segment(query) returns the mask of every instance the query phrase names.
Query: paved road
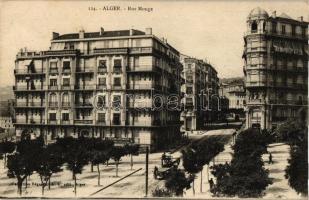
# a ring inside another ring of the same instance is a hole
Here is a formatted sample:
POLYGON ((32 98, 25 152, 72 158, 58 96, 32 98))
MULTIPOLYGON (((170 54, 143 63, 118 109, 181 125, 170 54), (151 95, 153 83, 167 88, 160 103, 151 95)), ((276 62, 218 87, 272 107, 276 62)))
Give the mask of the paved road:
MULTIPOLYGON (((141 167, 144 169, 127 178, 100 192, 92 197, 124 197, 129 195, 132 197, 145 197, 145 168, 144 164, 145 158, 145 154, 142 154, 135 159, 135 163, 140 163, 135 167, 141 167)), ((153 170, 155 166, 160 166, 161 158, 161 153, 154 153, 150 154, 149 161, 150 159, 149 168, 149 196, 151 196, 152 191, 156 188, 164 185, 164 180, 155 180, 153 176, 153 170)), ((211 136, 224 135, 232 135, 235 129, 223 129, 221 130, 203 131, 199 134, 195 133, 189 134, 189 138, 193 141, 202 140, 211 136)), ((187 146, 183 146, 171 155, 176 158, 181 156, 181 150, 187 146)), ((180 168, 182 165, 180 162, 180 168)))

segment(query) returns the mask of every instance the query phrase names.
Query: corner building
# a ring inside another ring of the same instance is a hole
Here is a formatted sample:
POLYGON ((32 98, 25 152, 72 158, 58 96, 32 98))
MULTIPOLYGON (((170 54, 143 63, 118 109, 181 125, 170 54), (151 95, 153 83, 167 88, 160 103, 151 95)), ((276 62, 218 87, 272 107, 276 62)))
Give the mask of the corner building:
POLYGON ((47 143, 52 142, 58 137, 78 136, 93 137, 112 140, 116 143, 125 143, 130 142, 137 143, 144 147, 149 146, 153 151, 164 147, 168 144, 174 142, 180 137, 180 110, 153 109, 153 97, 158 95, 165 99, 172 93, 179 95, 181 81, 179 77, 182 69, 179 59, 179 52, 167 43, 165 39, 161 40, 152 34, 152 28, 147 28, 145 32, 134 30, 105 31, 102 27, 99 32, 86 32, 82 30, 78 33, 66 34, 53 33, 49 51, 33 52, 22 50, 16 55, 15 70, 15 83, 14 90, 16 101, 16 119, 15 123, 17 139, 30 134, 36 136, 42 135, 47 143))
POLYGON ((303 21, 303 16, 296 20, 283 13, 278 16, 274 11, 270 17, 267 12, 260 8, 255 8, 250 13, 247 19, 247 31, 244 37, 244 53, 243 57, 245 62, 244 71, 246 79, 246 96, 247 100, 246 117, 246 128, 254 126, 269 129, 274 128, 279 124, 285 121, 297 117, 298 110, 307 109, 308 69, 308 22, 303 21))
POLYGON ((183 65, 183 70, 182 75, 184 79, 184 83, 182 86, 181 90, 184 94, 184 98, 182 100, 184 105, 184 109, 181 114, 181 120, 183 125, 181 128, 181 132, 190 131, 200 130, 204 128, 206 123, 212 120, 215 120, 218 116, 218 84, 219 80, 217 76, 217 72, 215 68, 207 62, 200 59, 195 58, 184 55, 181 55, 181 62, 183 65), (207 97, 212 95, 217 97, 215 98, 207 97))

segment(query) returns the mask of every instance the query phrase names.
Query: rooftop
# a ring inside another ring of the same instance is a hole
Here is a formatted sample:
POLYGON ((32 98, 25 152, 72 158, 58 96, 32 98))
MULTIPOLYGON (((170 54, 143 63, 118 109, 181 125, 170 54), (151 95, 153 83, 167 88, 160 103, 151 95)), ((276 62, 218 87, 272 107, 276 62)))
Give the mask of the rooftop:
MULTIPOLYGON (((84 38, 92 38, 109 37, 118 37, 122 36, 139 35, 145 35, 145 32, 143 32, 138 30, 132 29, 132 33, 131 35, 130 30, 123 30, 111 31, 93 32, 85 32, 84 34, 84 38)), ((79 39, 79 33, 71 33, 67 34, 59 35, 52 40, 62 40, 75 39, 79 39)))

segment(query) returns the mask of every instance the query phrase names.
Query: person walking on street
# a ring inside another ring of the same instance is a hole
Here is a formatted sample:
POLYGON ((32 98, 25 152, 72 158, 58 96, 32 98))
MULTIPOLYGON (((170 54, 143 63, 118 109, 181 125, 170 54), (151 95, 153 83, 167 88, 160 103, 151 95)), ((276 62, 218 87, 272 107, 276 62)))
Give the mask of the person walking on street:
POLYGON ((269 164, 273 164, 272 155, 270 151, 269 156, 269 164))
POLYGON ((214 184, 212 177, 209 181, 210 189, 210 191, 212 191, 214 184))

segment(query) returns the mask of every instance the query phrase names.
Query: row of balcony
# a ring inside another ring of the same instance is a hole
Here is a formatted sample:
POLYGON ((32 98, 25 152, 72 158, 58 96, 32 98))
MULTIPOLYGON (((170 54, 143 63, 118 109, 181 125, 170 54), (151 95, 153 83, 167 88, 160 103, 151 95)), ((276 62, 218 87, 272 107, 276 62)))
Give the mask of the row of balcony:
POLYGON ((155 89, 159 90, 167 86, 161 86, 157 84, 153 84, 149 83, 142 84, 138 83, 140 84, 127 84, 125 89, 122 85, 111 85, 107 86, 106 84, 96 85, 91 84, 79 85, 49 85, 29 86, 23 85, 13 86, 13 91, 36 91, 55 90, 87 90, 112 89, 117 90, 122 89, 122 90, 126 89, 133 90, 148 90, 155 89))
POLYGON ((247 105, 258 104, 278 104, 295 105, 307 105, 307 101, 305 100, 299 101, 301 100, 293 100, 277 99, 278 100, 274 99, 267 100, 259 99, 250 99, 247 103, 247 105))
POLYGON ((125 121, 124 123, 119 120, 112 120, 111 122, 107 121, 99 120, 79 119, 69 120, 58 120, 48 119, 47 121, 44 119, 27 119, 29 120, 23 119, 17 119, 16 122, 18 124, 35 124, 39 125, 43 124, 52 125, 91 125, 110 126, 157 126, 161 125, 161 120, 137 121, 133 123, 128 121, 125 121))
POLYGON ((308 87, 306 83, 302 84, 295 83, 277 82, 278 83, 273 82, 269 82, 263 81, 265 82, 259 81, 261 82, 246 82, 245 85, 247 87, 283 87, 299 89, 306 89, 308 87))
POLYGON ((19 52, 16 56, 17 59, 26 58, 34 58, 50 56, 67 56, 71 55, 76 56, 79 52, 79 50, 75 49, 77 50, 53 50, 37 52, 19 52))
MULTIPOLYGON (((126 72, 131 72, 129 73, 136 72, 160 72, 162 69, 160 67, 153 65, 138 65, 136 66, 127 66, 126 68, 126 72)), ((30 75, 41 74, 45 74, 47 70, 45 69, 14 69, 14 74, 19 75, 30 75)), ((107 67, 98 67, 97 70, 98 73, 106 73, 110 72, 115 73, 120 73, 124 72, 122 68, 122 66, 115 66, 111 69, 113 70, 108 70, 107 67)), ((78 74, 81 73, 94 73, 96 68, 92 67, 85 67, 83 68, 76 68, 76 72, 74 72, 78 74)), ((48 73, 58 73, 61 71, 57 68, 50 68, 48 73)), ((61 70, 62 73, 70 73, 72 72, 70 68, 66 68, 61 70)))
POLYGON ((248 63, 246 67, 243 68, 246 69, 252 69, 257 70, 255 69, 270 70, 276 72, 282 72, 280 71, 291 73, 302 73, 307 71, 307 68, 294 66, 288 67, 285 65, 272 65, 269 67, 267 67, 266 62, 264 63, 255 64, 253 65, 248 63))
MULTIPOLYGON (((164 52, 160 52, 152 47, 133 47, 131 48, 96 48, 91 51, 94 54, 107 54, 105 55, 112 54, 147 54, 158 53, 162 53, 164 52)), ((65 49, 61 50, 53 50, 37 52, 19 52, 16 57, 19 58, 25 58, 53 56, 61 56, 65 55, 68 56, 70 55, 75 56, 79 54, 81 50, 75 49, 65 49)))

